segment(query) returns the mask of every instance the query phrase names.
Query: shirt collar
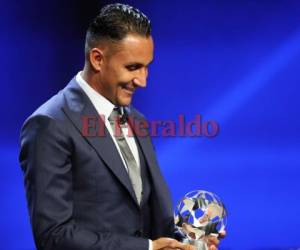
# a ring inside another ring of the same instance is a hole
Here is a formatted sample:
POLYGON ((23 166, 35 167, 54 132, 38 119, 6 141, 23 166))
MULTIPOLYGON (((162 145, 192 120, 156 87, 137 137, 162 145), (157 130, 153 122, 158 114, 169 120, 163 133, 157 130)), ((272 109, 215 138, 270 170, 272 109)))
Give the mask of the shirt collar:
POLYGON ((105 119, 109 119, 108 118, 110 115, 115 106, 115 105, 95 90, 83 79, 81 75, 82 71, 80 71, 76 76, 76 81, 77 81, 79 85, 89 98, 96 109, 99 115, 104 115, 105 119))

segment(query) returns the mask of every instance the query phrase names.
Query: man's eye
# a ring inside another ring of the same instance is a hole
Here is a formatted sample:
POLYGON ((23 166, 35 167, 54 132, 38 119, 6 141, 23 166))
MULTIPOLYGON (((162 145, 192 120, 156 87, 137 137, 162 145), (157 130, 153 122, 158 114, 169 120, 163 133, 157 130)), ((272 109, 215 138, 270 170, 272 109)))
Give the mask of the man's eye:
POLYGON ((138 70, 140 67, 139 65, 129 65, 125 67, 130 71, 138 70))

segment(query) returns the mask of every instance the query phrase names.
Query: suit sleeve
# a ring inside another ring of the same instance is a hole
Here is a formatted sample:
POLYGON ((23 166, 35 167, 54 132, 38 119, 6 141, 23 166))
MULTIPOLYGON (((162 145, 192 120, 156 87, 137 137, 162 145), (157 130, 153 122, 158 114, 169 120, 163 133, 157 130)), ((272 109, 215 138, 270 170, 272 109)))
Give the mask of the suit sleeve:
POLYGON ((95 232, 77 225, 73 217, 72 182, 72 165, 71 161, 72 153, 72 145, 67 136, 66 130, 61 122, 59 122, 50 117, 41 115, 36 115, 25 122, 21 132, 21 149, 19 158, 22 169, 24 173, 24 180, 29 211, 32 228, 36 245, 39 250, 113 250, 117 249, 124 250, 147 250, 149 244, 147 239, 138 238, 120 234, 95 232))

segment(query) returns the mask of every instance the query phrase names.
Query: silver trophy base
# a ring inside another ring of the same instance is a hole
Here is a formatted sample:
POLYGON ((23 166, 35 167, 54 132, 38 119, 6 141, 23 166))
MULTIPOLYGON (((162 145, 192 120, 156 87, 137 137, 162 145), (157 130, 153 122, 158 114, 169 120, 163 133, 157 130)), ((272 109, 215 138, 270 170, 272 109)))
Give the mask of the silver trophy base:
POLYGON ((206 242, 205 242, 202 240, 194 240, 184 239, 183 242, 184 243, 192 245, 196 247, 197 249, 198 250, 208 250, 208 248, 206 242))

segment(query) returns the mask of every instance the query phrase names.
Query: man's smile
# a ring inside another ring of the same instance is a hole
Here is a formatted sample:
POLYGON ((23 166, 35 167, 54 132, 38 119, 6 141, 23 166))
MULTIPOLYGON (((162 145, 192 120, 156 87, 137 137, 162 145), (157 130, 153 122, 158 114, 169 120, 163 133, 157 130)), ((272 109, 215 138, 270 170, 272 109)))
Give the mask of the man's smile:
POLYGON ((126 86, 121 86, 122 90, 131 95, 134 93, 135 89, 135 88, 128 86, 124 85, 126 86))

